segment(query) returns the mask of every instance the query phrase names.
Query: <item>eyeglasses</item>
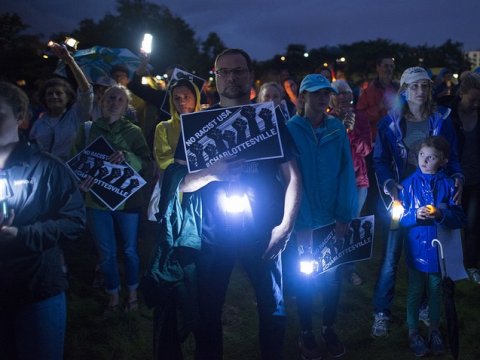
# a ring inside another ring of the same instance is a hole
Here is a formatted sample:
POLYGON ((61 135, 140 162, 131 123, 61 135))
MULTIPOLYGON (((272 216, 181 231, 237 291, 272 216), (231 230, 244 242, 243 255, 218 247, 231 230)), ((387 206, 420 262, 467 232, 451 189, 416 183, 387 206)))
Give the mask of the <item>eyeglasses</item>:
POLYGON ((250 69, 244 68, 236 68, 234 69, 220 69, 215 71, 215 74, 220 77, 224 78, 228 77, 229 74, 233 75, 233 77, 240 77, 246 74, 249 70, 250 69))

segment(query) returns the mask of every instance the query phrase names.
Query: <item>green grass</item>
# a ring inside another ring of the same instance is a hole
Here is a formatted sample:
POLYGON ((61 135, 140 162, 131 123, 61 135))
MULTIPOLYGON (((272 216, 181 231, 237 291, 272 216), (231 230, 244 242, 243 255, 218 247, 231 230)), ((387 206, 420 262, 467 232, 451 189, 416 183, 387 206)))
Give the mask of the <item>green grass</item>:
MULTIPOLYGON (((137 313, 105 317, 103 311, 108 299, 103 290, 90 288, 96 260, 95 250, 91 240, 87 237, 70 245, 65 251, 72 276, 68 293, 68 323, 66 341, 65 359, 70 360, 84 359, 95 360, 145 360, 152 359, 152 312, 143 305, 137 313)), ((342 293, 336 327, 337 333, 347 347, 347 353, 342 359, 361 359, 403 360, 415 358, 408 348, 405 318, 406 279, 404 260, 401 260, 396 290, 395 302, 392 310, 396 318, 391 327, 390 336, 386 338, 374 339, 369 335, 372 321, 372 309, 371 300, 382 248, 377 238, 373 259, 359 263, 358 269, 365 281, 363 285, 354 288, 345 278, 342 293)), ((223 316, 225 345, 224 356, 225 360, 251 360, 260 359, 257 338, 257 317, 254 295, 249 283, 241 268, 237 266, 232 277, 223 316)), ((478 320, 480 312, 480 294, 479 287, 468 281, 457 282, 456 302, 460 321, 460 360, 480 360, 480 324, 478 320)), ((287 288, 285 297, 288 315, 288 323, 284 350, 285 360, 299 359, 296 342, 299 330, 294 300, 287 288)), ((146 264, 151 243, 152 229, 147 225, 139 245, 142 264, 146 264)), ((321 324, 321 298, 320 293, 315 300, 314 324, 318 335, 321 324)), ((194 342, 190 337, 184 344, 185 360, 193 359, 194 342)), ((436 359, 452 359, 448 355, 436 359)))

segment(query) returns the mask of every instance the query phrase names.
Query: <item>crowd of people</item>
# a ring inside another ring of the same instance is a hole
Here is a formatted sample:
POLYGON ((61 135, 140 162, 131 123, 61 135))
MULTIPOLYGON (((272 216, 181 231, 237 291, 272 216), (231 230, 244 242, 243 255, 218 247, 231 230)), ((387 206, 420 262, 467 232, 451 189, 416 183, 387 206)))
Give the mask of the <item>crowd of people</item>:
POLYGON ((223 359, 222 314, 230 279, 237 260, 242 264, 254 290, 258 312, 258 334, 261 357, 266 360, 282 360, 286 323, 284 282, 293 284, 301 331, 298 338, 299 355, 306 360, 321 359, 327 354, 338 359, 348 351, 334 329, 344 277, 357 287, 365 281, 354 263, 334 267, 317 276, 301 275, 297 265, 301 257, 313 251, 313 230, 334 223, 335 239, 344 241, 350 221, 364 214, 375 214, 377 221, 376 238, 384 248, 372 301, 372 337, 388 336, 397 270, 404 250, 409 274, 405 316, 409 332, 406 343, 415 355, 443 354, 446 348, 440 329, 441 275, 437 250, 431 243, 439 229, 463 229, 464 264, 471 280, 480 285, 478 224, 480 197, 480 75, 466 70, 455 87, 447 73, 434 81, 428 69, 414 66, 403 70, 398 84, 394 79, 394 56, 382 54, 376 62, 377 76, 361 92, 347 79, 333 79, 328 68, 305 76, 298 85, 291 77, 263 83, 253 99, 254 70, 250 56, 242 49, 227 49, 217 55, 214 65, 216 92, 215 98, 186 77, 173 81, 167 89, 153 89, 140 83, 147 70, 148 56, 144 54, 135 73, 122 66, 113 67, 111 74, 91 84, 66 48, 54 42, 50 49, 70 68, 77 89, 64 79, 52 78, 44 83, 36 95, 43 109, 37 118, 29 117, 28 98, 18 86, 0 81, 0 205, 0 351, 8 359, 62 359, 66 324, 66 273, 69 269, 62 252, 62 243, 79 237, 88 227, 97 249, 97 283, 110 295, 104 316, 114 316, 123 311, 137 311, 140 299, 153 310, 154 359, 183 359, 182 342, 192 333, 195 339, 195 360, 223 359), (270 101, 279 108, 278 126, 282 157, 247 162, 241 156, 222 158, 211 166, 189 173, 180 117, 196 112, 251 105, 270 101), (95 180, 93 173, 77 181, 65 163, 99 138, 103 137, 114 150, 106 159, 112 165, 127 164, 147 181, 147 185, 113 210, 92 191, 95 180), (142 277, 137 247, 139 229, 147 214, 156 225, 150 261, 142 277), (248 201, 248 208, 234 219, 218 199, 229 195, 234 189, 241 189, 248 201), (315 334, 313 323, 313 297, 319 283, 323 301, 321 334, 315 334), (394 202, 403 205, 399 228, 390 226, 390 207, 394 202), (116 247, 121 246, 125 271, 120 273, 116 247), (426 336, 420 335, 419 320, 429 324, 426 336), (28 119, 31 129, 19 133, 19 126, 28 119), (126 288, 126 301, 122 301, 122 282, 126 288), (166 100, 169 115, 160 109, 166 100))

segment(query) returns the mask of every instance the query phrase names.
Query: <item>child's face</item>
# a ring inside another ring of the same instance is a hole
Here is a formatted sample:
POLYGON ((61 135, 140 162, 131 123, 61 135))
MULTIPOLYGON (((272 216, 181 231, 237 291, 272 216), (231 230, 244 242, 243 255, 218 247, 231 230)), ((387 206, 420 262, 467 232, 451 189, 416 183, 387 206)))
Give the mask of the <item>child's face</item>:
POLYGON ((420 169, 423 174, 433 174, 437 173, 438 169, 446 163, 447 161, 443 156, 442 152, 432 147, 422 146, 419 152, 418 157, 418 164, 420 169))

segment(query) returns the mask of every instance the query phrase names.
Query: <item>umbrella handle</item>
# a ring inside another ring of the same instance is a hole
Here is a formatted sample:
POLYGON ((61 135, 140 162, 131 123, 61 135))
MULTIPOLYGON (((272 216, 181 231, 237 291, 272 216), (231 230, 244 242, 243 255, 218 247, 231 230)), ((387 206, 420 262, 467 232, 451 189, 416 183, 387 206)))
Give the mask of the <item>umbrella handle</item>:
POLYGON ((440 255, 442 259, 444 258, 443 249, 443 247, 441 243, 438 239, 434 239, 431 241, 431 245, 434 246, 438 246, 440 251, 440 255))

